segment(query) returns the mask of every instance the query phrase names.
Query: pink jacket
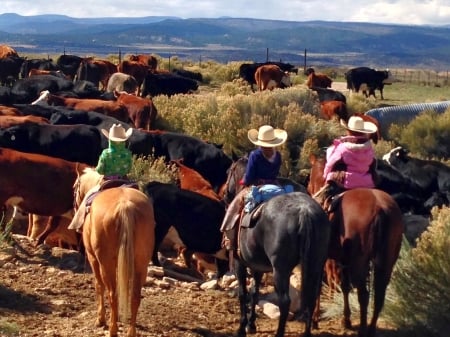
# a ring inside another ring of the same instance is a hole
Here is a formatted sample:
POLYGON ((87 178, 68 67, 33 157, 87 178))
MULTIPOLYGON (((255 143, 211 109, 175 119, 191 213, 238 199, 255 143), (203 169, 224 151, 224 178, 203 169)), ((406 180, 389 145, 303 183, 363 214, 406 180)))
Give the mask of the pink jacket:
POLYGON ((355 142, 358 137, 350 136, 345 136, 333 141, 333 145, 327 149, 326 157, 327 161, 324 170, 324 177, 326 181, 330 180, 332 169, 335 163, 342 159, 347 166, 347 170, 345 174, 344 187, 348 189, 356 188, 360 187, 371 188, 375 187, 371 173, 369 171, 370 166, 375 158, 375 154, 371 144, 370 140, 360 144, 355 142))

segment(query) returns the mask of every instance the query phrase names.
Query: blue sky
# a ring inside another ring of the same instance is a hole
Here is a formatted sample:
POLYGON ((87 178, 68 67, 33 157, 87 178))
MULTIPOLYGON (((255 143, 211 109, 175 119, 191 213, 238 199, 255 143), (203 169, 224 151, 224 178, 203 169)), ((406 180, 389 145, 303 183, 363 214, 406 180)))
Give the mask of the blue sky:
POLYGON ((180 0, 154 0, 150 1, 136 0, 59 1, 39 0, 3 0, 0 9, 1 13, 16 13, 22 15, 61 14, 76 17, 132 17, 155 16, 175 16, 183 18, 215 18, 223 16, 295 21, 323 20, 330 21, 347 21, 419 25, 426 24, 441 25, 450 23, 450 0, 336 0, 332 1, 318 0, 284 1, 264 0, 260 1, 242 0, 196 0, 192 1, 180 0))

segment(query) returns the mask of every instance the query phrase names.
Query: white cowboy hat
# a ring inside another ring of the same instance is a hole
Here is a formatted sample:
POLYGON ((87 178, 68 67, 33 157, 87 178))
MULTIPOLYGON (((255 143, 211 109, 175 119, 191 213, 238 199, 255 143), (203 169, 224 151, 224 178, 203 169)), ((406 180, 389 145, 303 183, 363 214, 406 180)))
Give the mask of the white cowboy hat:
POLYGON ((109 131, 108 131, 104 129, 101 130, 102 132, 109 140, 119 142, 123 142, 127 140, 131 135, 133 131, 133 128, 129 128, 126 132, 125 129, 120 125, 122 124, 113 124, 109 131))
POLYGON ((263 125, 258 129, 260 130, 252 129, 248 131, 248 139, 254 144, 258 146, 267 147, 275 147, 283 144, 287 139, 287 131, 280 129, 275 129, 269 125, 263 125))
POLYGON ((344 120, 340 121, 342 126, 351 131, 353 131, 363 133, 373 133, 377 132, 377 126, 373 123, 369 121, 364 121, 361 117, 357 116, 351 116, 346 124, 344 120))

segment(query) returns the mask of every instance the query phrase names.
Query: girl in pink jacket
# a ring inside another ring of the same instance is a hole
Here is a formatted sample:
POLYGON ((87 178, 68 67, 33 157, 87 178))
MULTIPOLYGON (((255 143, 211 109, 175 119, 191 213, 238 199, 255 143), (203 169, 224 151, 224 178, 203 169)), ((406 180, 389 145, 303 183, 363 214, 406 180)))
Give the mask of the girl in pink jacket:
POLYGON ((347 135, 334 140, 332 145, 327 149, 326 156, 326 163, 323 175, 326 183, 324 187, 316 193, 315 197, 322 205, 325 200, 343 190, 357 188, 374 188, 375 186, 373 175, 375 173, 376 161, 374 152, 369 135, 377 131, 377 127, 374 123, 364 121, 360 116, 353 116, 349 118, 348 123, 341 121, 341 123, 347 130, 347 135))

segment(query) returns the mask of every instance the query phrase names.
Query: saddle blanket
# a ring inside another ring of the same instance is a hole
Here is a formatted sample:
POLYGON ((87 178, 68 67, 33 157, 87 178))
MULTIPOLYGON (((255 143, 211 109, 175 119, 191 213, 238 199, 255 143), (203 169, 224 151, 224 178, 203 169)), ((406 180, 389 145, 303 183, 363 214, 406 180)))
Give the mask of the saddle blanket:
POLYGON ((244 211, 247 213, 251 212, 257 205, 270 199, 275 196, 282 194, 289 193, 294 191, 293 185, 288 185, 282 186, 271 184, 266 184, 259 186, 251 186, 249 193, 245 196, 245 202, 244 211))

